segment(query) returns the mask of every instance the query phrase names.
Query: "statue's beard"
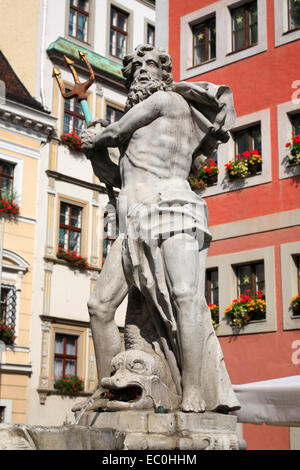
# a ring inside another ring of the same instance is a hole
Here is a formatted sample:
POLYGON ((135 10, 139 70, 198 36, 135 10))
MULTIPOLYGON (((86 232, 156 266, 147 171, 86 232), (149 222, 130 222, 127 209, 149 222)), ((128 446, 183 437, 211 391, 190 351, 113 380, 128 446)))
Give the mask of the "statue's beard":
POLYGON ((163 81, 154 79, 150 76, 146 75, 149 80, 141 81, 139 77, 132 82, 128 95, 127 101, 125 107, 125 111, 127 111, 140 102, 146 99, 150 96, 157 91, 161 90, 166 91, 171 89, 170 85, 163 81))

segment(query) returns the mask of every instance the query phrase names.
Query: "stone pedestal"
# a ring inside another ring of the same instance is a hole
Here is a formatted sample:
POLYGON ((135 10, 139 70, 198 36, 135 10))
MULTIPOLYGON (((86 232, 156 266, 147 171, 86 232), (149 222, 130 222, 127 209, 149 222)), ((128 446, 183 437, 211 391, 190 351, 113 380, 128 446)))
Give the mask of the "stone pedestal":
POLYGON ((125 448, 129 450, 234 450, 245 449, 246 445, 245 441, 239 441, 237 434, 237 418, 234 416, 211 412, 199 413, 185 413, 180 411, 164 414, 159 414, 152 411, 134 411, 100 412, 91 411, 84 414, 80 420, 81 425, 102 429, 107 428, 111 428, 125 433, 125 448))
POLYGON ((60 426, 30 426, 19 424, 0 424, 0 450, 122 450, 124 447, 124 441, 125 433, 120 432, 115 429, 105 429, 91 428, 87 426, 70 425, 60 426))

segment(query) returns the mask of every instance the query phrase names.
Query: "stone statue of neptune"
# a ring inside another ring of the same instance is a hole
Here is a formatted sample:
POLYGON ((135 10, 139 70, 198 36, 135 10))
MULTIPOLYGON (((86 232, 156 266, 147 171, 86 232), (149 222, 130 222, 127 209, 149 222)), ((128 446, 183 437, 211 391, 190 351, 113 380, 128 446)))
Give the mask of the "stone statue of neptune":
MULTIPOLYGON (((82 134, 82 149, 91 160, 94 172, 100 180, 120 188, 117 206, 119 225, 119 236, 113 244, 88 303, 99 381, 99 387, 94 396, 95 400, 90 409, 104 407, 109 410, 164 408, 189 412, 219 411, 226 412, 240 407, 231 385, 219 343, 212 325, 211 315, 204 296, 206 259, 211 237, 208 227, 208 216, 206 202, 191 190, 187 179, 208 157, 212 157, 220 144, 228 141, 228 132, 235 120, 232 92, 227 86, 218 86, 207 82, 189 83, 173 83, 171 58, 164 50, 148 45, 137 46, 133 54, 125 56, 123 72, 129 92, 124 115, 120 120, 105 127, 93 124, 82 134), (127 294, 128 300, 125 327, 125 351, 121 352, 120 335, 114 319, 115 312, 127 294), (117 148, 120 153, 117 165, 110 157, 110 149, 117 148)), ((74 406, 73 411, 81 409, 82 403, 74 406)))

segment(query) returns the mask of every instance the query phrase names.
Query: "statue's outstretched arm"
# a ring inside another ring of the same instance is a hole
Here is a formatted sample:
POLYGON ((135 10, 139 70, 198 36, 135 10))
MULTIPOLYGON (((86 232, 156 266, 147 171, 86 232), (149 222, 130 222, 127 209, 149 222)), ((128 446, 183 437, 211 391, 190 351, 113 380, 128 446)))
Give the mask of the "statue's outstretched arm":
POLYGON ((118 121, 110 125, 100 134, 96 135, 95 148, 97 149, 101 149, 109 147, 119 147, 126 143, 131 136, 136 130, 146 126, 154 120, 161 116, 166 105, 169 99, 168 93, 162 91, 158 91, 145 100, 137 104, 132 108, 118 121))

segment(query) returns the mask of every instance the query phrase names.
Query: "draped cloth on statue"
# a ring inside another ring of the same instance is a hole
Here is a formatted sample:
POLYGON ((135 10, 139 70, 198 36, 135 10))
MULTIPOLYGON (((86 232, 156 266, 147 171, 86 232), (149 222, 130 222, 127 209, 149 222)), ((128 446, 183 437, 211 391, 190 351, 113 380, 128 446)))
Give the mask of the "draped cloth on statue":
POLYGON ((183 232, 194 236, 198 243, 198 251, 194 254, 199 257, 201 269, 200 278, 204 279, 199 286, 199 299, 201 299, 199 317, 204 334, 204 351, 201 372, 202 396, 206 403, 207 410, 238 409, 239 405, 232 388, 225 366, 221 349, 212 324, 210 311, 204 298, 205 257, 211 238, 207 223, 207 209, 205 201, 190 190, 187 182, 182 182, 181 187, 164 187, 158 195, 156 194, 134 207, 127 216, 127 235, 123 242, 123 264, 125 274, 130 284, 136 286, 143 295, 159 338, 159 345, 168 365, 177 393, 181 395, 181 356, 177 333, 176 310, 171 295, 171 286, 165 270, 161 244, 165 238, 183 232))
POLYGON ((229 141, 229 135, 228 131, 233 127, 236 119, 236 113, 234 107, 232 91, 227 85, 217 85, 207 82, 181 82, 173 84, 173 91, 183 96, 190 105, 196 133, 198 141, 198 145, 193 154, 193 158, 200 156, 202 161, 209 157, 213 157, 216 153, 219 144, 229 141))
MULTIPOLYGON (((204 297, 204 286, 206 258, 209 245, 212 238, 208 228, 208 213, 205 201, 191 190, 188 182, 180 179, 170 179, 167 185, 165 180, 161 188, 156 187, 156 193, 150 195, 142 202, 131 208, 127 216, 127 234, 123 241, 123 266, 128 282, 138 288, 143 295, 159 338, 159 347, 167 362, 177 393, 182 394, 181 379, 182 364, 178 334, 177 313, 171 294, 171 286, 165 268, 161 245, 166 238, 183 233, 188 234, 198 241, 198 249, 194 255, 199 257, 200 275, 199 292, 198 297, 200 302, 199 320, 204 336, 204 344, 201 368, 201 396, 206 401, 206 410, 233 410, 241 407, 234 393, 225 365, 222 352, 212 324, 211 314, 204 297)), ((175 83, 173 90, 183 96, 190 106, 198 142, 192 157, 210 157, 219 144, 228 140, 228 129, 232 127, 235 117, 232 94, 228 87, 204 83, 175 83)))

